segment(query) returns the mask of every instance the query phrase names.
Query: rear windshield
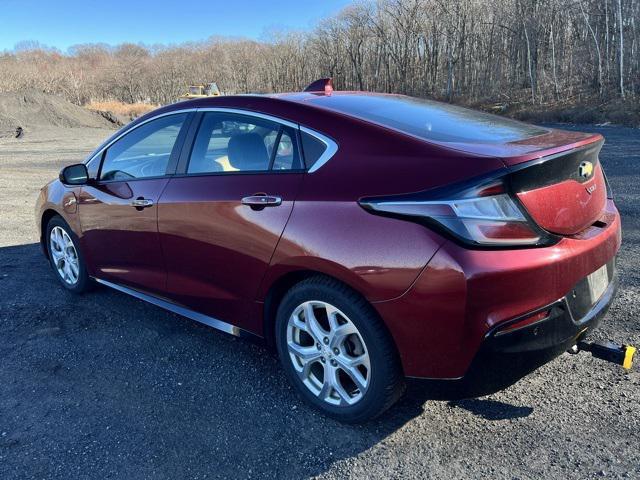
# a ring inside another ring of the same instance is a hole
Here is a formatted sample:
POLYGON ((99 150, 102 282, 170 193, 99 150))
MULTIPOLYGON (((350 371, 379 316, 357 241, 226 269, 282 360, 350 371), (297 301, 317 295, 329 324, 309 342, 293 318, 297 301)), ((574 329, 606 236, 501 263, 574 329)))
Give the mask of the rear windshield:
POLYGON ((349 94, 345 95, 335 94, 331 96, 320 96, 313 100, 321 106, 428 140, 444 142, 491 143, 503 143, 516 141, 548 133, 545 129, 495 115, 468 109, 444 103, 404 96, 360 95, 349 94))

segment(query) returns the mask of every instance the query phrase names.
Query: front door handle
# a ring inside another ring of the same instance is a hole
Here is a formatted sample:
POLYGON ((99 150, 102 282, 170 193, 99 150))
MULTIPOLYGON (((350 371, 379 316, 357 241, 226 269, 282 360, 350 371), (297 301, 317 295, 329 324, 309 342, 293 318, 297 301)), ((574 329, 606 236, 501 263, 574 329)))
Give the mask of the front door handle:
POLYGON ((153 205, 153 201, 151 200, 140 197, 136 199, 131 202, 131 206, 135 207, 136 209, 141 210, 145 208, 150 207, 153 205))
POLYGON ((282 202, 282 198, 277 196, 267 195, 253 195, 242 198, 242 204, 250 207, 256 209, 261 209, 265 207, 279 206, 282 202))

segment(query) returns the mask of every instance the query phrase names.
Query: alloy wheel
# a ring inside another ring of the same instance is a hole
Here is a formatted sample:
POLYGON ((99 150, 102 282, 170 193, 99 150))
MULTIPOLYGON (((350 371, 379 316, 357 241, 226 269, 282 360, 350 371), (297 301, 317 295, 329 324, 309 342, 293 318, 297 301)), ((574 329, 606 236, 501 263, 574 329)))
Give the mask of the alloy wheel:
POLYGON ((50 251, 53 263, 58 273, 65 283, 69 285, 74 285, 78 282, 80 271, 80 266, 77 250, 69 234, 62 227, 56 226, 51 230, 50 237, 50 251))
POLYGON ((303 384, 318 398, 332 405, 339 406, 353 405, 362 399, 370 384, 371 378, 371 365, 369 355, 364 340, 355 325, 346 315, 333 305, 320 301, 307 301, 295 308, 290 316, 287 327, 287 346, 290 359, 294 368, 303 384))

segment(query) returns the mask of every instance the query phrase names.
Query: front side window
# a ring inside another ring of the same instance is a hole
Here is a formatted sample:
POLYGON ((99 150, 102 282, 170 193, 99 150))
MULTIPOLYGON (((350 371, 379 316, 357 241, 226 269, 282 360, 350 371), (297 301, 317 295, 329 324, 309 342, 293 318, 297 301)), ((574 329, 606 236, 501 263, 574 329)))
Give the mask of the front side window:
POLYGON ((204 114, 192 149, 187 170, 187 174, 214 173, 257 172, 275 170, 296 170, 302 168, 295 133, 291 128, 277 123, 249 116, 216 112, 209 112, 204 114))
POLYGON ((181 128, 188 114, 176 114, 166 116, 149 122, 135 129, 117 141, 106 150, 101 170, 100 180, 127 180, 165 175, 169 161, 181 128))

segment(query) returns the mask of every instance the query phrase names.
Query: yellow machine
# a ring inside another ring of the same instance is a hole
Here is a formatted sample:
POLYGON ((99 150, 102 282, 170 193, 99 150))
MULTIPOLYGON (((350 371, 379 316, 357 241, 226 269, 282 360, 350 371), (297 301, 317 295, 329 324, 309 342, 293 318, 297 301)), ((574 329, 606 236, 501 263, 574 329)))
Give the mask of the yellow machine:
POLYGON ((185 100, 198 98, 202 98, 214 96, 220 96, 222 95, 216 83, 210 83, 208 84, 192 85, 188 87, 188 92, 178 97, 179 100, 185 100))

